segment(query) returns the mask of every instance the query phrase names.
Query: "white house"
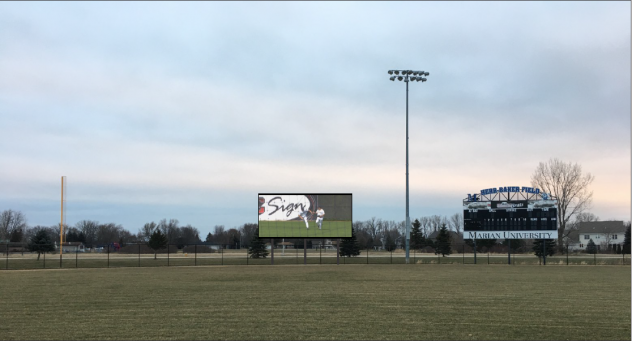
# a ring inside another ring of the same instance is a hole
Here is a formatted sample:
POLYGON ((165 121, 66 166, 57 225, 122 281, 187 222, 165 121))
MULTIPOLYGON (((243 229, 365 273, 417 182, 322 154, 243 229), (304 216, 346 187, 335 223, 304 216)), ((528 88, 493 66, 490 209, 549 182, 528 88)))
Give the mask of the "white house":
POLYGON ((604 251, 616 246, 618 244, 623 244, 624 242, 626 227, 622 221, 600 221, 598 222, 581 222, 577 230, 570 233, 569 250, 574 251, 585 251, 588 243, 592 239, 598 249, 604 251))
MULTIPOLYGON (((65 242, 63 243, 62 244, 62 248, 63 252, 74 252, 72 253, 79 252, 85 252, 85 247, 83 243, 79 242, 65 242)), ((55 244, 55 249, 58 251, 59 247, 56 241, 55 244)))

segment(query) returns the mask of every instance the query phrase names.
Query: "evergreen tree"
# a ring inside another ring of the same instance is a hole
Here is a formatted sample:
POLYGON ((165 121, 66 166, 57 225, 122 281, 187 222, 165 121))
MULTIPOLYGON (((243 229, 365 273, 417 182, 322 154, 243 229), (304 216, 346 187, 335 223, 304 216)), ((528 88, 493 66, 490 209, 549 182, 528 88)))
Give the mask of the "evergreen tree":
POLYGON ((355 230, 352 228, 352 236, 349 238, 342 238, 340 246, 340 256, 344 257, 345 256, 349 257, 354 256, 358 256, 360 253, 360 248, 356 238, 355 230))
POLYGON ((425 238, 422 233, 420 228, 421 224, 418 219, 414 219, 416 220, 412 223, 412 226, 410 240, 410 248, 418 250, 422 248, 427 245, 425 238))
POLYGON ((630 241, 631 233, 631 227, 630 223, 628 223, 627 228, 625 234, 622 252, 626 254, 630 254, 631 252, 631 239, 630 241))
POLYGON ((266 248, 265 242, 261 239, 259 237, 259 232, 258 227, 257 229, 253 235, 248 252, 251 258, 266 258, 269 253, 266 248))
POLYGON ((55 250, 54 244, 50 236, 46 230, 40 229, 36 234, 31 237, 27 246, 29 251, 34 252, 38 252, 37 260, 39 260, 41 253, 46 252, 50 252, 55 250))
POLYGON ((163 248, 167 245, 168 241, 166 235, 162 234, 160 230, 156 229, 152 234, 148 242, 148 246, 152 249, 154 250, 154 254, 155 258, 153 259, 157 259, 157 250, 163 248))
POLYGON ((206 237, 205 242, 205 243, 210 244, 212 243, 213 235, 209 232, 206 237))
POLYGON ((452 250, 451 249, 451 238, 449 233, 445 224, 443 224, 440 229, 435 242, 435 254, 440 254, 444 257, 451 254, 452 250))
POLYGON ((597 252, 597 248, 595 243, 594 243, 592 239, 590 239, 588 243, 586 248, 586 252, 589 254, 594 254, 597 252))
POLYGON ((545 242, 546 256, 553 256, 556 252, 556 240, 554 239, 535 239, 534 242, 532 249, 537 257, 540 258, 543 256, 543 245, 545 242))
POLYGON ((82 232, 75 228, 69 228, 67 234, 65 238, 65 241, 70 242, 80 242, 85 244, 85 234, 82 232))

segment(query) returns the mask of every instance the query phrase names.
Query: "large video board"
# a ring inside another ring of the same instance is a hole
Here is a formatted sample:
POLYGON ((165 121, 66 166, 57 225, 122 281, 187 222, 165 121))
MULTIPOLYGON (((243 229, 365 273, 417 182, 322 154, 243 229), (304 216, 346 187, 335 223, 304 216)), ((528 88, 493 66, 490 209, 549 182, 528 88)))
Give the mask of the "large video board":
POLYGON ((351 237, 352 211, 352 194, 277 194, 259 193, 258 198, 258 211, 259 237, 264 238, 346 238, 351 237))
POLYGON ((509 186, 482 190, 481 194, 469 195, 467 199, 463 199, 464 221, 464 239, 552 239, 557 238, 557 200, 535 188, 509 186))

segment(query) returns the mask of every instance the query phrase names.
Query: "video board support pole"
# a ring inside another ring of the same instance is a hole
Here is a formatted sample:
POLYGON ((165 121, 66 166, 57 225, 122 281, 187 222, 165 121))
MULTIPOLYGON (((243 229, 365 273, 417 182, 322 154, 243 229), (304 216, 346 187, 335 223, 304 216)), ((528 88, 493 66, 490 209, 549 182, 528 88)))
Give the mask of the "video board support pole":
POLYGON ((271 265, 274 265, 274 238, 271 238, 271 265))
POLYGON ((508 263, 510 266, 511 262, 511 240, 509 239, 507 239, 508 251, 508 263))

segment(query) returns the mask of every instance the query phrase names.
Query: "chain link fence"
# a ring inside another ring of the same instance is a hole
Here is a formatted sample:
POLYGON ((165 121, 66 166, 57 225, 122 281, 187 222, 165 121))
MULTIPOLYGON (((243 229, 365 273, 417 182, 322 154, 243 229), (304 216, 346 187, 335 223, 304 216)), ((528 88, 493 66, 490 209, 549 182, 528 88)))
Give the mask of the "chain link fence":
MULTIPOLYGON (((336 247, 323 248, 316 244, 314 248, 277 247, 273 250, 269 249, 267 258, 250 258, 247 249, 235 249, 225 245, 196 244, 192 245, 178 245, 172 244, 162 249, 154 250, 145 244, 109 245, 92 248, 69 247, 62 250, 61 255, 55 244, 38 245, 34 248, 21 243, 0 244, 0 252, 3 257, 0 269, 7 270, 69 268, 149 267, 174 266, 254 265, 327 264, 406 264, 404 249, 382 250, 376 248, 361 250, 359 255, 351 257, 337 257, 336 247), (41 252, 29 251, 35 248, 41 252)), ((536 257, 533 253, 475 253, 465 246, 460 249, 454 250, 448 255, 436 254, 435 249, 428 247, 421 250, 410 249, 409 264, 440 264, 531 265, 630 265, 630 254, 606 254, 568 253, 549 256, 544 259, 536 257)))

